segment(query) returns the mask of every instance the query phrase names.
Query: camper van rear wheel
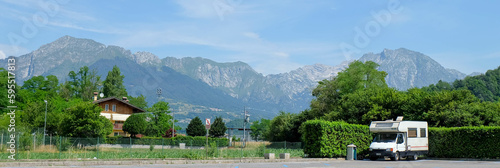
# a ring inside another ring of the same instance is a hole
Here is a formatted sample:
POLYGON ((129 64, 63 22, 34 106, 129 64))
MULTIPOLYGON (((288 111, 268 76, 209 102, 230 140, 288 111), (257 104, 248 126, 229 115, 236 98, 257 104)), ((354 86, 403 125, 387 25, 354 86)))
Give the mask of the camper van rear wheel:
POLYGON ((414 160, 418 160, 418 154, 416 153, 415 152, 412 159, 414 160))

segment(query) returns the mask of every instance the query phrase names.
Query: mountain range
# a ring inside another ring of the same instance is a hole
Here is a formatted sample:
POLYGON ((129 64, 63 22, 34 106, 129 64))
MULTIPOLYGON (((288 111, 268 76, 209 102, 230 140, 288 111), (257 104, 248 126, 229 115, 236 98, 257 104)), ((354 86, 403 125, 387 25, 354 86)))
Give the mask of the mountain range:
MULTIPOLYGON (((32 77, 40 75, 56 75, 61 83, 66 80, 69 71, 76 71, 83 66, 98 70, 98 74, 104 78, 114 65, 118 66, 124 76, 124 84, 130 96, 137 96, 143 93, 150 105, 161 99, 169 102, 181 122, 187 122, 192 116, 209 117, 216 115, 228 116, 226 121, 240 117, 245 106, 257 118, 264 117, 269 118, 274 116, 280 111, 298 112, 308 108, 312 99, 311 92, 320 80, 330 79, 348 66, 349 61, 345 61, 339 65, 331 66, 320 64, 308 65, 286 73, 267 75, 263 75, 257 72, 250 66, 243 62, 221 63, 199 57, 194 58, 190 57, 182 58, 167 57, 161 58, 149 52, 140 52, 132 53, 122 47, 102 44, 90 39, 86 39, 64 36, 29 53, 17 57, 17 79, 19 84, 32 77), (156 95, 158 87, 163 90, 160 96, 156 95)), ((445 68, 425 54, 401 48, 394 50, 385 49, 380 53, 367 53, 358 60, 365 61, 374 61, 380 65, 379 69, 388 72, 386 80, 387 84, 400 90, 405 90, 409 88, 427 86, 442 80, 448 82, 464 78, 466 75, 456 70, 445 68)))

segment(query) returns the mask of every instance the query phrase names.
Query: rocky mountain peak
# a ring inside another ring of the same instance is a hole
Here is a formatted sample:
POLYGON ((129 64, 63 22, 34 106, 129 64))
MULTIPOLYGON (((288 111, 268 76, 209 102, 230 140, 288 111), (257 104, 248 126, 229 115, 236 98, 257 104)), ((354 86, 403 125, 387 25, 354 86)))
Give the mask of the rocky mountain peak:
POLYGON ((155 55, 149 52, 145 52, 141 51, 142 52, 137 52, 133 54, 133 59, 136 63, 141 64, 154 65, 158 65, 161 61, 158 56, 155 55))
POLYGON ((372 61, 380 65, 378 69, 389 73, 385 80, 389 86, 404 90, 414 87, 428 86, 441 80, 449 82, 465 77, 465 74, 458 71, 444 68, 437 62, 428 56, 418 52, 403 48, 400 48, 395 50, 385 49, 380 53, 376 54, 370 53, 363 55, 359 60, 364 62, 367 61, 372 61))
POLYGON ((94 49, 99 48, 101 49, 106 47, 106 45, 102 44, 90 39, 77 38, 70 36, 66 35, 50 43, 44 45, 40 47, 37 51, 41 50, 44 51, 50 50, 51 51, 63 49, 72 49, 74 50, 79 49, 96 50, 94 49))

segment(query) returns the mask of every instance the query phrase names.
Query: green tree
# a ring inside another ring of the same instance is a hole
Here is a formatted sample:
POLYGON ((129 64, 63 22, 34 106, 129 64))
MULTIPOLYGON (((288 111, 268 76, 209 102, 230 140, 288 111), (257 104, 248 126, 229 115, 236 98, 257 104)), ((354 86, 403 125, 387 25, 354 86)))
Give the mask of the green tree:
POLYGON ((271 120, 262 118, 259 122, 259 120, 252 122, 252 124, 250 127, 251 130, 250 135, 253 138, 251 139, 262 140, 268 140, 269 135, 268 134, 269 128, 271 124, 271 120))
POLYGON ((434 93, 430 98, 431 106, 428 111, 423 112, 423 118, 429 122, 429 126, 433 126, 437 127, 441 126, 448 127, 475 126, 483 125, 480 118, 477 114, 471 113, 478 111, 471 108, 472 104, 480 102, 478 98, 473 95, 469 90, 454 90, 452 91, 442 91, 434 93))
POLYGON ((387 88, 387 84, 385 82, 386 72, 378 71, 377 68, 379 65, 371 61, 368 61, 364 63, 360 61, 355 61, 350 63, 348 68, 343 71, 338 73, 338 75, 331 80, 326 80, 320 81, 318 86, 313 90, 312 95, 317 97, 311 101, 311 109, 310 114, 315 118, 319 118, 324 116, 329 113, 333 112, 339 108, 342 101, 340 101, 344 95, 347 95, 355 92, 361 90, 376 88, 387 88))
POLYGON ((124 86, 123 83, 124 76, 122 75, 121 74, 120 69, 115 65, 111 71, 109 71, 107 76, 103 83, 103 92, 106 98, 107 97, 117 97, 119 98, 128 95, 124 86))
POLYGON ((123 130, 131 134, 132 137, 136 137, 137 134, 141 134, 144 133, 147 127, 147 123, 144 117, 144 115, 136 114, 134 114, 129 117, 128 117, 123 125, 123 130))
POLYGON ((214 121, 211 125, 211 127, 209 131, 209 135, 212 137, 220 137, 224 136, 227 129, 224 122, 223 121, 222 117, 218 116, 220 117, 216 117, 214 121))
MULTIPOLYGON (((0 68, 0 92, 4 94, 0 94, 0 107, 6 107, 11 105, 9 102, 8 94, 9 85, 13 85, 14 87, 19 87, 15 84, 15 80, 10 80, 10 82, 9 84, 8 71, 3 68, 0 68), (13 84, 12 83, 13 81, 13 84)), ((0 108, 0 115, 8 112, 8 109, 6 108, 0 108)), ((13 88, 15 89, 17 88, 13 88)))
POLYGON ((406 96, 395 89, 386 87, 382 88, 377 88, 373 87, 356 91, 356 92, 345 95, 340 99, 333 111, 327 114, 324 118, 331 121, 343 121, 354 124, 369 124, 371 121, 384 120, 397 117, 398 115, 402 115, 402 111, 400 110, 404 103, 406 98, 406 96))
POLYGON ((81 102, 70 108, 66 110, 67 116, 63 120, 61 126, 63 136, 76 137, 104 137, 112 133, 113 125, 108 119, 100 115, 100 113, 103 109, 96 105, 90 102, 81 102))
POLYGON ((58 97, 58 91, 59 89, 57 76, 50 75, 46 77, 42 76, 36 76, 31 78, 24 82, 23 86, 21 88, 17 94, 19 99, 18 100, 24 104, 20 106, 22 107, 21 108, 25 107, 23 105, 34 102, 38 102, 39 103, 52 98, 57 97, 58 97))
POLYGON ((140 95, 136 97, 129 96, 129 103, 137 107, 142 109, 146 109, 148 107, 148 103, 146 102, 146 98, 145 96, 141 94, 142 95, 140 95))
POLYGON ((196 117, 191 120, 186 129, 186 132, 188 136, 204 136, 206 135, 206 131, 205 127, 202 122, 200 118, 198 117, 196 117))
POLYGON ((160 137, 166 133, 168 129, 170 129, 172 125, 172 116, 168 115, 170 113, 169 108, 170 108, 168 103, 166 102, 161 101, 156 103, 151 107, 147 110, 151 113, 148 116, 150 119, 146 133, 147 136, 151 136, 160 137))
POLYGON ((72 98, 80 98, 85 101, 92 100, 93 92, 100 91, 101 80, 99 75, 97 75, 97 70, 95 69, 91 70, 86 66, 80 68, 78 72, 71 71, 68 73, 69 81, 65 82, 62 86, 62 92, 60 92, 61 96, 67 99, 72 98))
POLYGON ((281 111, 276 117, 271 120, 268 134, 269 138, 268 140, 273 141, 293 141, 298 137, 293 137, 296 135, 292 133, 292 129, 294 126, 292 122, 292 120, 296 115, 297 114, 287 113, 281 111))

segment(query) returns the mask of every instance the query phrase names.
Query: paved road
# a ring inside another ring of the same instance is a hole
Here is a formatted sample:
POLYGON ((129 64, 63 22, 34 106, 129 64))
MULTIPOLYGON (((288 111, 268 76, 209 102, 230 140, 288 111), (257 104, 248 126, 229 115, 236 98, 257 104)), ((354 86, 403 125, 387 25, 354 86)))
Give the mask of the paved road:
MULTIPOLYGON (((159 168, 163 167, 182 168, 344 168, 342 167, 351 168, 472 168, 476 167, 483 168, 500 168, 500 161, 459 161, 437 160, 402 161, 371 161, 367 160, 359 161, 348 161, 339 160, 335 161, 315 161, 293 162, 280 162, 258 163, 237 163, 215 164, 166 164, 136 165, 117 165, 95 166, 88 166, 86 167, 105 168, 159 168)), ((69 166, 72 167, 79 167, 77 166, 69 166)))

